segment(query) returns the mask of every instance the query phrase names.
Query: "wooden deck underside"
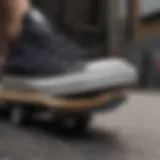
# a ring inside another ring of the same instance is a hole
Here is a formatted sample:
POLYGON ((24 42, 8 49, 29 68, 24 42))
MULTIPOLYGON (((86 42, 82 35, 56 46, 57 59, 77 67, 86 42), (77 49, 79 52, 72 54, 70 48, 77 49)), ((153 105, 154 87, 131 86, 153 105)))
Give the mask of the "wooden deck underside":
POLYGON ((19 92, 7 90, 3 90, 3 88, 0 92, 0 100, 3 101, 8 101, 21 103, 34 104, 38 106, 39 105, 50 108, 59 109, 71 109, 69 110, 76 109, 88 109, 94 106, 106 103, 112 99, 121 96, 122 92, 121 90, 112 91, 103 93, 100 94, 90 98, 60 98, 50 97, 46 95, 39 93, 19 92))

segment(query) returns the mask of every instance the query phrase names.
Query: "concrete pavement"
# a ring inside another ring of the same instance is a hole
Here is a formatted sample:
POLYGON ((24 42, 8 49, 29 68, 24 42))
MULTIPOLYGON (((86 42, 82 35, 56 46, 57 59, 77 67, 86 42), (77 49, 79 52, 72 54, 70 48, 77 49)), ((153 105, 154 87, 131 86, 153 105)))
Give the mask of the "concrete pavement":
POLYGON ((160 160, 160 128, 159 124, 160 120, 160 93, 138 93, 129 93, 130 97, 128 102, 117 110, 113 112, 95 115, 93 121, 91 125, 91 129, 87 133, 80 135, 70 137, 57 135, 54 130, 54 126, 50 126, 46 127, 47 124, 39 125, 37 124, 34 128, 26 129, 28 128, 17 129, 12 126, 6 121, 0 121, 0 160, 8 159, 15 160, 48 160, 52 159, 59 160, 160 160))

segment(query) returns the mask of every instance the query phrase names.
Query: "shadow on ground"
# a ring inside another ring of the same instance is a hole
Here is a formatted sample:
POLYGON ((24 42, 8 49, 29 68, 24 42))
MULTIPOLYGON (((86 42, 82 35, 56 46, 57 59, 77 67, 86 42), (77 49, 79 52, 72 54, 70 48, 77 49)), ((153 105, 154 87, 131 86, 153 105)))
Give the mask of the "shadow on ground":
MULTIPOLYGON (((22 148, 23 151, 21 153, 16 150, 17 155, 23 153, 23 156, 30 155, 29 150, 33 155, 34 151, 39 154, 42 146, 44 151, 47 150, 48 154, 45 158, 45 160, 50 159, 54 157, 58 154, 60 160, 73 158, 75 160, 83 159, 90 160, 88 159, 95 160, 99 160, 103 159, 112 160, 125 160, 126 151, 125 146, 121 137, 118 133, 111 130, 99 128, 89 128, 85 131, 80 133, 74 132, 67 132, 56 127, 52 124, 48 122, 41 122, 43 121, 34 122, 30 127, 16 128, 9 124, 6 119, 0 122, 5 129, 5 135, 6 136, 2 137, 7 139, 7 135, 12 135, 14 134, 12 141, 12 136, 10 138, 9 144, 10 143, 15 143, 15 139, 17 139, 16 144, 17 147, 22 148), (25 143, 32 142, 34 144, 29 144, 29 147, 25 143), (67 157, 64 153, 67 148, 67 157), (7 133, 7 131, 12 133, 7 133), (26 148, 31 148, 27 150, 26 148)), ((10 153, 10 147, 6 147, 7 153, 10 153)), ((6 145, 5 143, 8 143, 4 141, 5 146, 11 146, 8 144, 6 145)), ((14 150, 16 149, 12 148, 12 153, 14 150)))
POLYGON ((73 151, 79 152, 84 157, 86 157, 93 160, 107 159, 108 160, 112 159, 113 160, 115 159, 120 160, 125 160, 125 158, 127 150, 122 138, 119 133, 110 129, 97 128, 91 127, 93 128, 89 128, 83 132, 79 133, 72 131, 74 132, 70 132, 62 130, 61 130, 49 123, 47 124, 48 123, 39 122, 41 123, 37 123, 34 127, 34 129, 39 130, 39 132, 43 133, 46 135, 55 137, 59 139, 69 146, 73 149, 73 151))

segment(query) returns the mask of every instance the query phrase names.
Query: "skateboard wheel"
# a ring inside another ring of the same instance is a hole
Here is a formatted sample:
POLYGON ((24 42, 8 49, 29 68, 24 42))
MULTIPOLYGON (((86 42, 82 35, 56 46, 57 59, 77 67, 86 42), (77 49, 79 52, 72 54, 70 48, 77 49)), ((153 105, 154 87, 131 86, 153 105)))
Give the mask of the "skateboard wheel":
POLYGON ((77 115, 73 116, 75 115, 71 116, 68 116, 60 117, 56 119, 55 119, 54 123, 56 124, 56 128, 60 129, 64 131, 69 131, 78 132, 85 131, 87 128, 89 124, 91 117, 90 115, 84 116, 85 115, 81 115, 75 116, 77 115))
POLYGON ((18 104, 13 104, 13 105, 10 111, 10 119, 11 123, 15 126, 21 126, 27 124, 29 116, 32 116, 30 115, 29 114, 25 107, 22 106, 24 105, 18 104))

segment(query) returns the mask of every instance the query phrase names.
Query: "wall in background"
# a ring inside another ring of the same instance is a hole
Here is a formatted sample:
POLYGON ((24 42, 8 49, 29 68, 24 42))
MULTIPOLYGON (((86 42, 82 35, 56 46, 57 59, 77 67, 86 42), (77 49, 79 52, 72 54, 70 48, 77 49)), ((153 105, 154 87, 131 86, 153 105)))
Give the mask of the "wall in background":
MULTIPOLYGON (((132 20, 131 25, 132 31, 134 35, 134 39, 140 39, 144 37, 151 36, 160 36, 160 19, 157 18, 156 20, 154 17, 154 19, 149 22, 151 23, 142 23, 141 18, 145 16, 147 16, 159 10, 160 6, 160 0, 130 0, 134 5, 134 9, 132 15, 128 18, 132 20)), ((126 29, 128 24, 125 23, 128 15, 127 8, 127 2, 129 2, 129 0, 119 0, 120 2, 120 12, 119 16, 120 22, 121 23, 123 24, 120 26, 125 26, 124 34, 126 34, 126 29)))
POLYGON ((139 0, 140 8, 139 7, 140 11, 140 14, 141 16, 152 13, 153 12, 156 10, 160 10, 160 0, 139 0))
MULTIPOLYGON (((139 5, 139 15, 141 16, 152 13, 153 12, 156 10, 159 10, 160 8, 160 0, 138 0, 139 2, 138 1, 139 5)), ((127 13, 126 12, 126 4, 127 0, 119 0, 120 2, 120 13, 119 15, 121 19, 124 19, 127 13)))

